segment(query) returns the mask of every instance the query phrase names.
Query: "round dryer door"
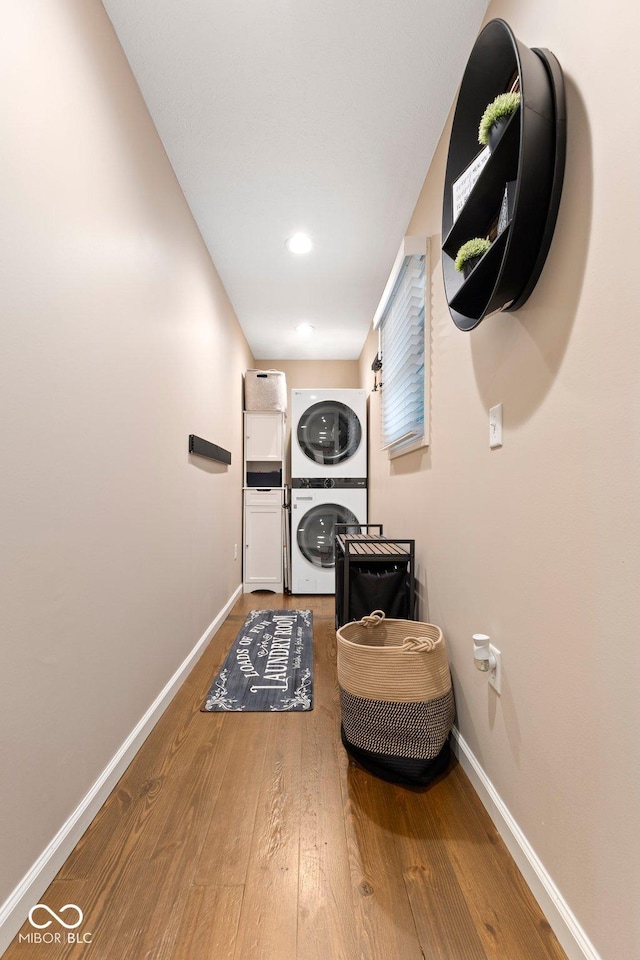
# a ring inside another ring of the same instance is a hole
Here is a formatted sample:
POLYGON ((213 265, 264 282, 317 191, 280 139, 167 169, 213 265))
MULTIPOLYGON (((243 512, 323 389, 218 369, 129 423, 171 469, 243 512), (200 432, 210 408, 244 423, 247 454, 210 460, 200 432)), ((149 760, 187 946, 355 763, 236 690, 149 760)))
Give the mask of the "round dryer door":
POLYGON ((297 540, 300 551, 307 561, 318 567, 326 568, 335 566, 335 523, 359 524, 358 518, 348 509, 336 504, 329 503, 314 506, 302 517, 297 530, 297 540))
POLYGON ((358 417, 350 407, 338 401, 325 400, 310 406, 300 418, 297 431, 297 437, 300 448, 309 459, 317 463, 330 466, 341 463, 351 458, 359 448, 362 438, 362 428, 358 417))

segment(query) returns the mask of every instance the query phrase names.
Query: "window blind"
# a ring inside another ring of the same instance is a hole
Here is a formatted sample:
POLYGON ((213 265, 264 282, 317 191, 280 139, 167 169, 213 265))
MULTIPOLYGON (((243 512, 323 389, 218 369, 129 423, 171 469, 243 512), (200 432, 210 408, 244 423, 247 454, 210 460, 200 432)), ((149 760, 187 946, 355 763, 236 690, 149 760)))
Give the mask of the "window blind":
POLYGON ((424 437, 425 400, 425 256, 415 255, 406 258, 380 322, 382 363, 382 448, 397 451, 406 446, 413 445, 424 437))

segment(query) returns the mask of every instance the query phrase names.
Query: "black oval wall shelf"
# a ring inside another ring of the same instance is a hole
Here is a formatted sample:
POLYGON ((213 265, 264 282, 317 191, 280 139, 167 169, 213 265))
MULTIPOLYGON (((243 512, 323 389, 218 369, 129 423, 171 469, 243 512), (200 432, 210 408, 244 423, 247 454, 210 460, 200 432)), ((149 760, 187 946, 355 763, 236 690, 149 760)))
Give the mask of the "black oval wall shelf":
POLYGON ((443 276, 448 305, 454 323, 462 330, 470 331, 492 312, 516 310, 527 301, 540 275, 553 237, 561 195, 566 151, 566 110, 563 75, 556 57, 547 49, 529 48, 519 42, 506 22, 497 18, 486 25, 476 41, 463 78, 454 117, 446 169, 442 226, 443 276), (520 104, 510 117, 457 215, 454 219, 453 185, 470 169, 482 151, 478 143, 478 125, 486 107, 498 94, 520 88, 520 104), (457 252, 462 244, 473 237, 489 237, 493 244, 466 278, 453 267, 457 252))

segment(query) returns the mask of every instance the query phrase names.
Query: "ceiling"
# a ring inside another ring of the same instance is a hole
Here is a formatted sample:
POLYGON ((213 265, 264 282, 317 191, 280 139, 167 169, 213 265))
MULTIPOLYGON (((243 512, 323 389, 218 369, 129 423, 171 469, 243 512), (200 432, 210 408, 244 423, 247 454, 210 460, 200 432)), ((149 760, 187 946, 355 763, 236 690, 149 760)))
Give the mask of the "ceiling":
POLYGON ((482 0, 213 0, 103 0, 192 212, 227 291, 256 359, 319 358, 357 358, 412 212, 488 3, 482 0), (285 248, 285 240, 300 230, 313 238, 313 252, 297 257, 285 248), (303 340, 294 329, 303 320, 315 325, 313 336, 303 340))

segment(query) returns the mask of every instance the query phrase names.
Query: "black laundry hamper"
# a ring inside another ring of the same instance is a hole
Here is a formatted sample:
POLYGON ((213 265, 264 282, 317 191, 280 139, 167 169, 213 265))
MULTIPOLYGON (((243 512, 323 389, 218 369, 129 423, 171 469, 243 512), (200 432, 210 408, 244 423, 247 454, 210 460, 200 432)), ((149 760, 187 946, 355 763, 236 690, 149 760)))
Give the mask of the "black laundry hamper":
POLYGON ((406 564, 389 563, 378 566, 351 564, 349 613, 351 619, 358 620, 368 615, 374 605, 385 611, 386 616, 393 618, 408 619, 411 613, 409 606, 409 591, 407 587, 408 574, 406 564))
POLYGON ((359 620, 369 614, 371 610, 383 610, 387 617, 411 620, 415 614, 414 562, 415 552, 415 541, 411 539, 392 539, 382 536, 382 524, 366 523, 351 528, 346 524, 335 524, 335 565, 336 629, 349 621, 359 620))
POLYGON ((412 786, 424 786, 446 769, 449 759, 449 737, 455 714, 455 705, 444 637, 439 627, 423 622, 387 618, 381 610, 357 621, 345 624, 337 632, 337 662, 342 714, 341 734, 344 747, 363 767, 384 780, 412 786))

